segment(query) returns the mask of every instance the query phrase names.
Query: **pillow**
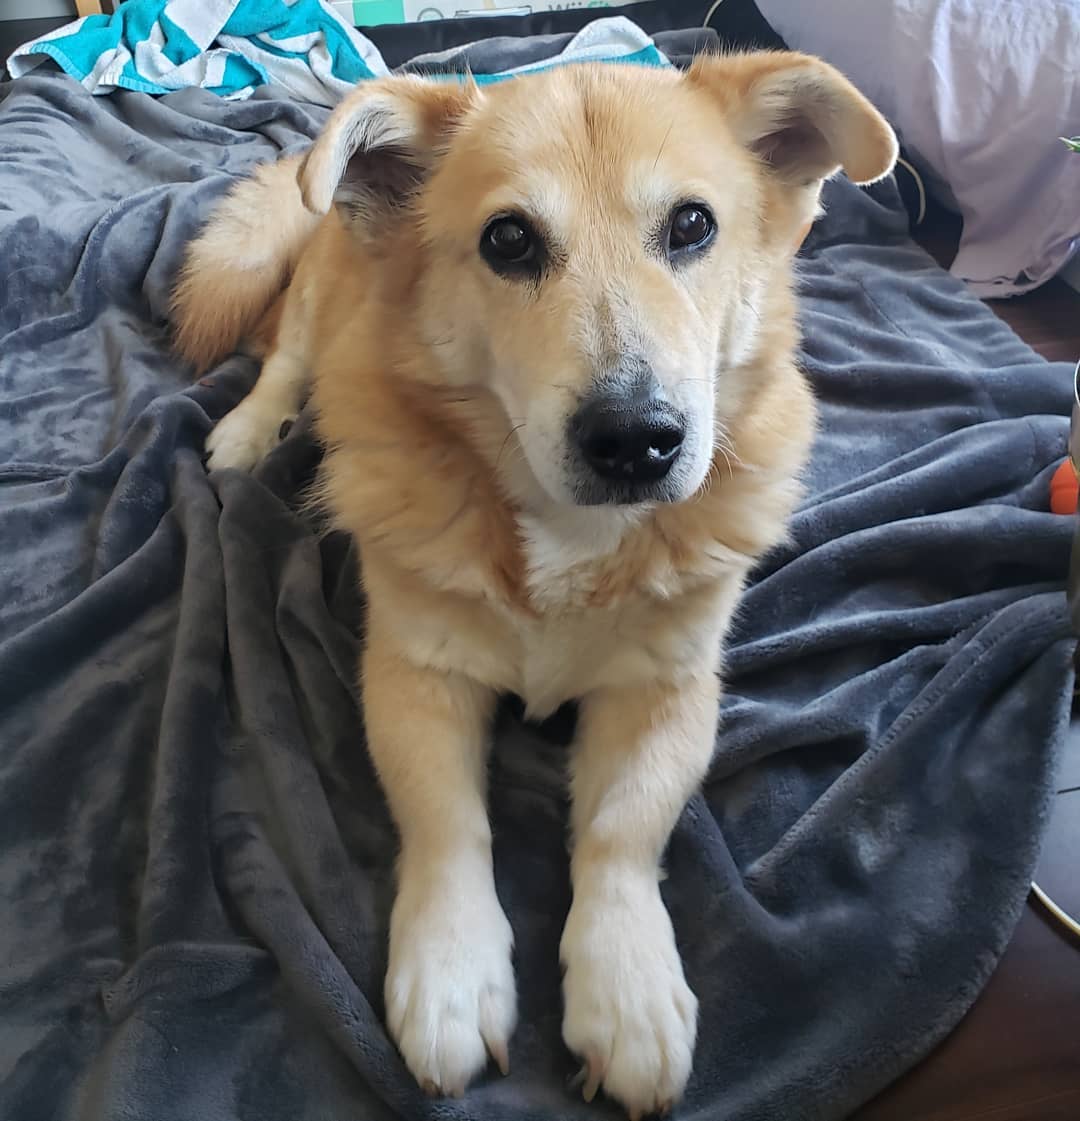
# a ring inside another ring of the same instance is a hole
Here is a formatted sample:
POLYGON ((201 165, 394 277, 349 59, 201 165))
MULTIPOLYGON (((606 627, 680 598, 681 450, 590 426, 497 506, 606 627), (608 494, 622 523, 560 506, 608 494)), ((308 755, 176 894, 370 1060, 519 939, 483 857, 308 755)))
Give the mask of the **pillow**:
POLYGON ((762 13, 792 47, 820 55, 845 72, 896 126, 907 152, 926 177, 929 191, 964 216, 963 235, 952 271, 982 297, 1010 296, 1032 288, 1053 277, 1080 247, 1080 154, 1070 153, 1058 138, 1080 134, 1080 0, 815 0, 757 0, 762 13))

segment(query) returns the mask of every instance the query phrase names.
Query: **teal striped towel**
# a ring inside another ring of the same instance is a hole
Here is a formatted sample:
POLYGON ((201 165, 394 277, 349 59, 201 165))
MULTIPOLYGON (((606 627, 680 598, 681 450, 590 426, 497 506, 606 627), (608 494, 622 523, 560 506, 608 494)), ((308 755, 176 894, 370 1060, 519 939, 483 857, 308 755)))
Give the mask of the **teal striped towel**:
MULTIPOLYGON (((324 0, 126 0, 113 15, 89 15, 17 49, 6 64, 15 79, 49 58, 95 94, 107 94, 120 87, 157 95, 188 87, 201 87, 228 99, 244 99, 263 83, 275 82, 297 99, 332 106, 357 82, 389 73, 378 49, 324 0)), ((568 62, 594 60, 668 64, 649 36, 629 20, 620 17, 596 20, 581 31, 553 59, 488 76, 487 80, 568 62)))
POLYGON ((135 0, 126 0, 113 15, 90 15, 17 49, 8 61, 9 72, 17 78, 48 57, 94 93, 108 93, 119 87, 157 95, 197 85, 229 99, 246 99, 257 86, 273 81, 300 99, 329 105, 356 82, 388 72, 376 47, 322 0, 135 0))

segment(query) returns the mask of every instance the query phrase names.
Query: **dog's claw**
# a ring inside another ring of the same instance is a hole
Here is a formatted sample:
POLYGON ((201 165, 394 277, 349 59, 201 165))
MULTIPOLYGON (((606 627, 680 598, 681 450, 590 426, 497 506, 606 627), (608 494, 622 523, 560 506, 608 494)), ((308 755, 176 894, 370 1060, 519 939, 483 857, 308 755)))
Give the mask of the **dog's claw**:
POLYGON ((439 1097, 439 1089, 431 1079, 423 1081, 421 1088, 425 1095, 431 1098, 439 1097))
POLYGON ((603 1079, 603 1064, 599 1058, 594 1055, 586 1056, 586 1061, 577 1079, 584 1083, 582 1091, 583 1098, 588 1104, 593 1101, 603 1079))
POLYGON ((501 1074, 505 1077, 509 1075, 510 1071, 510 1067, 508 1049, 505 1040, 501 1040, 493 1041, 485 1039, 486 1046, 491 1057, 495 1062, 501 1074))

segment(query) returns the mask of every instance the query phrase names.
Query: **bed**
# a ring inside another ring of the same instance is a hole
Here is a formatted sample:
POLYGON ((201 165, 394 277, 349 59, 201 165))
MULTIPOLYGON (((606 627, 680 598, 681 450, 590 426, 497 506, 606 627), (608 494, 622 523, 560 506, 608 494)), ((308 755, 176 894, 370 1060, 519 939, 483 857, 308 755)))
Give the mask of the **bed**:
MULTIPOLYGON (((415 1087, 383 1027, 381 989, 396 843, 365 751, 354 677, 364 618, 352 543, 322 526, 303 502, 320 454, 304 416, 254 475, 207 475, 200 460, 206 431, 253 383, 255 365, 235 356, 197 382, 169 350, 168 299, 184 246, 231 183, 261 161, 304 149, 328 112, 262 87, 249 101, 224 102, 201 90, 94 98, 60 72, 41 70, 0 90, 0 885, 0 1116, 24 1121, 429 1118, 487 1121, 618 1116, 610 1103, 585 1104, 566 1084, 577 1068, 560 1041, 558 936, 569 902, 563 773, 573 711, 533 727, 510 697, 499 716, 491 773, 497 887, 515 931, 521 1011, 508 1077, 484 1076, 461 1101, 430 1101, 415 1087)), ((805 366, 821 403, 822 427, 790 541, 758 569, 732 640, 714 768, 671 838, 663 890, 701 1015, 695 1072, 677 1117, 759 1121, 842 1118, 927 1053, 970 1007, 1006 945, 1027 894, 1068 718, 1074 644, 1063 590, 1073 526, 1048 510, 1048 480, 1066 452, 1072 369, 1043 361, 912 242, 894 181, 864 191, 837 179, 800 258, 805 366)), ((710 29, 675 31, 686 7, 658 2, 631 12, 677 64, 703 48, 776 42, 741 6, 715 11, 710 29)), ((498 70, 513 51, 554 52, 588 12, 482 24, 515 40, 486 39, 439 64, 498 70)), ((373 32, 390 64, 474 39, 477 27, 451 22, 373 32)))

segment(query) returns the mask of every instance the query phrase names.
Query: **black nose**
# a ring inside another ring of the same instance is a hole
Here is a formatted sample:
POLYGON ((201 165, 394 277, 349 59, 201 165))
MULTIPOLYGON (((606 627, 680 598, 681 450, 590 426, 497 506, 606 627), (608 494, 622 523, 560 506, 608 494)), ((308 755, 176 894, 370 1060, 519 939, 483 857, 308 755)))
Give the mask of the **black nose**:
POLYGON ((655 482, 667 474, 679 456, 685 436, 685 425, 672 408, 661 399, 604 395, 592 398, 576 414, 573 424, 576 441, 585 459, 595 472, 604 479, 635 483, 655 482))

